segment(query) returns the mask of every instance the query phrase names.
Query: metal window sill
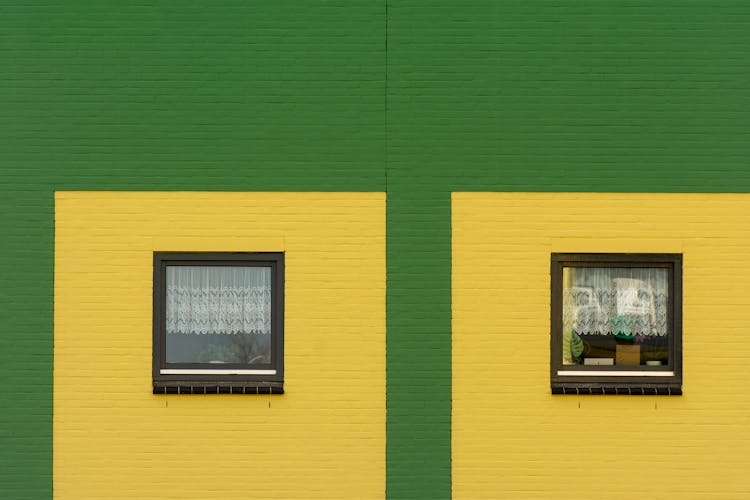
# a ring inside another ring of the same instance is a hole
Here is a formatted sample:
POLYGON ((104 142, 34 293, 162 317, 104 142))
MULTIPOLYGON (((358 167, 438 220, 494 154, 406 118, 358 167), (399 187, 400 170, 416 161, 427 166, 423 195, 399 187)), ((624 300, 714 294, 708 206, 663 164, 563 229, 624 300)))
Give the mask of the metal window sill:
POLYGON ((176 381, 160 382, 154 381, 153 386, 153 394, 183 394, 188 395, 207 394, 233 394, 235 395, 284 394, 283 382, 270 382, 230 381, 224 382, 176 381))

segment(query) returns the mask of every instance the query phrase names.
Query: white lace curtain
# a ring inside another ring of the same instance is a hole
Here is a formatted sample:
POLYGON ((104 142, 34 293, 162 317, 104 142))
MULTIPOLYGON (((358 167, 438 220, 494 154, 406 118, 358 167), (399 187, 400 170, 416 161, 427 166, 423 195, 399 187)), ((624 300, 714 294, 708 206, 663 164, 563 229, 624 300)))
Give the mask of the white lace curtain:
POLYGON ((271 330, 271 267, 227 266, 168 266, 166 272, 167 277, 166 304, 166 333, 229 334, 248 333, 269 334, 271 330))
POLYGON ((667 334, 668 292, 668 270, 661 268, 577 268, 565 267, 563 275, 563 325, 566 332, 574 331, 580 335, 663 336, 667 334))

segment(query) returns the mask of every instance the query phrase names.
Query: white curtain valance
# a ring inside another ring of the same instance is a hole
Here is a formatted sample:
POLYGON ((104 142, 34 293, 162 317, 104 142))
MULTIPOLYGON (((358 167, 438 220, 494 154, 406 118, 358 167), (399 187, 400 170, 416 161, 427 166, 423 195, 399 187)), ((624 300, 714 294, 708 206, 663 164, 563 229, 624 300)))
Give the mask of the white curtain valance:
POLYGON ((566 332, 573 331, 580 335, 614 335, 622 337, 649 336, 665 336, 668 332, 668 270, 663 268, 603 268, 565 267, 563 274, 563 327, 566 332))
POLYGON ((166 329, 168 334, 181 333, 206 334, 235 334, 244 333, 267 334, 271 332, 271 267, 237 266, 167 266, 166 313, 166 329))

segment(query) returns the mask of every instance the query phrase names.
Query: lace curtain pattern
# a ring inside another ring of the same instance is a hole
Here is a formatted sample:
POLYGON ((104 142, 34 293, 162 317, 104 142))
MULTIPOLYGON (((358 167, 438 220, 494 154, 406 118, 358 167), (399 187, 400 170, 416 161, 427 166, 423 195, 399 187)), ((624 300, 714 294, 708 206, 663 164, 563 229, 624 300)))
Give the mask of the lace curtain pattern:
POLYGON ((271 267, 231 266, 168 266, 166 270, 167 283, 166 298, 166 333, 225 334, 254 333, 268 335, 271 331, 271 267))
POLYGON ((628 338, 642 336, 665 336, 668 332, 667 324, 668 302, 668 270, 663 268, 605 268, 565 267, 563 273, 563 326, 565 332, 573 331, 580 335, 614 335, 628 338))

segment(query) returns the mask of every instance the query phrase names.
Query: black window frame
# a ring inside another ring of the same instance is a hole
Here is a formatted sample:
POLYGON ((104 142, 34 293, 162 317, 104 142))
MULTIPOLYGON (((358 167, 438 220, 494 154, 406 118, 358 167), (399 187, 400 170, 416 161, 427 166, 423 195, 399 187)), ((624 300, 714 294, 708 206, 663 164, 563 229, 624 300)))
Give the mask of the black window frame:
POLYGON ((152 373, 154 394, 283 394, 284 359, 284 252, 153 252, 153 352, 152 373), (272 298, 271 303, 271 361, 269 370, 275 370, 274 374, 254 374, 250 373, 236 374, 162 374, 161 369, 211 370, 256 369, 247 365, 196 363, 166 363, 166 270, 167 266, 232 266, 271 267, 272 298))
POLYGON ((682 395, 682 254, 630 253, 552 253, 551 257, 550 358, 551 390, 553 394, 581 394, 682 395), (658 366, 605 366, 563 365, 563 336, 562 279, 564 267, 600 267, 665 268, 669 270, 668 327, 668 344, 669 352, 668 365, 658 366), (619 376, 595 375, 598 372, 624 372, 619 376), (656 373, 666 373, 663 375, 628 375, 627 372, 656 373), (565 371, 574 372, 591 372, 591 375, 566 375, 565 371))

